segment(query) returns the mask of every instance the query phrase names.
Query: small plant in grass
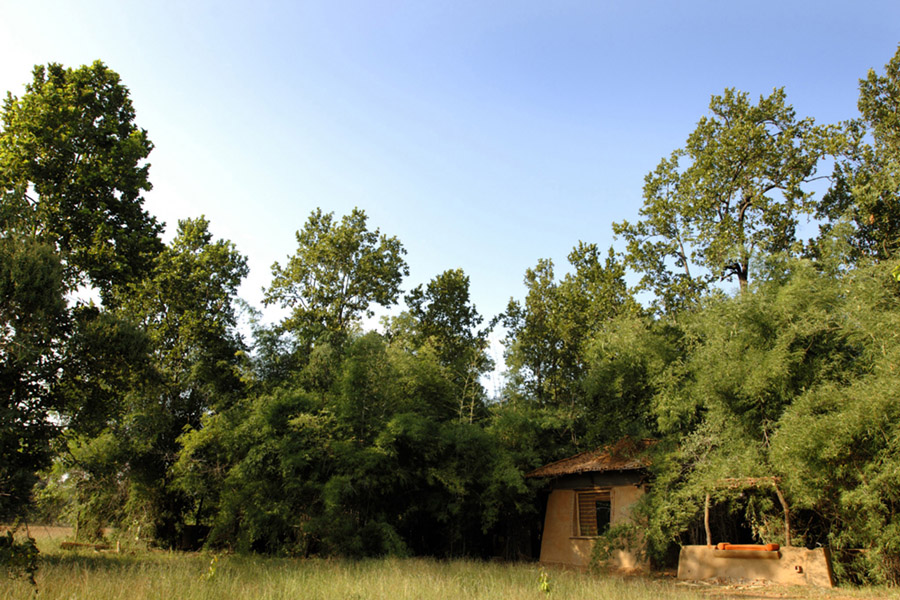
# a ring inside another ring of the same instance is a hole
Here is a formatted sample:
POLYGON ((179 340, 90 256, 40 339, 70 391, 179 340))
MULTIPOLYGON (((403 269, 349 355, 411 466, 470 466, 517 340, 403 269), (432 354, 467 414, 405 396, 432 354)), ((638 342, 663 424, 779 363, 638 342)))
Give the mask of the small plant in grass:
POLYGON ((551 592, 551 584, 549 575, 546 570, 542 569, 539 576, 538 580, 539 584, 539 589, 547 595, 549 596, 551 592))
POLYGON ((220 556, 219 554, 214 554, 209 564, 206 572, 200 576, 200 579, 207 581, 211 580, 215 577, 220 556))

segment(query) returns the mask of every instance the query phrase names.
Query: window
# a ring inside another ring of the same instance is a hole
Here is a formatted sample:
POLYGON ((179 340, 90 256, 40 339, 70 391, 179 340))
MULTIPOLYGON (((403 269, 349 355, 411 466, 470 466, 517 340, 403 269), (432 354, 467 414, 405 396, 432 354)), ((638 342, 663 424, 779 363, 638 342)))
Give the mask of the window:
POLYGON ((577 513, 578 521, 577 526, 578 536, 597 536, 609 531, 611 515, 611 502, 609 490, 601 491, 578 492, 577 496, 578 508, 577 513))

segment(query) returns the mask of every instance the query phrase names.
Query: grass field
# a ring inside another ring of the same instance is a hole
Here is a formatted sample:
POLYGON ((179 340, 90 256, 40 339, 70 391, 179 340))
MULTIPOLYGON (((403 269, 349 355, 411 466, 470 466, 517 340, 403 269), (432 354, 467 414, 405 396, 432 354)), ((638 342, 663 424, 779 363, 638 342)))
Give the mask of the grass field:
POLYGON ((825 590, 756 585, 724 586, 679 583, 668 577, 621 577, 555 569, 546 570, 550 592, 542 591, 540 584, 542 568, 535 563, 493 563, 420 559, 343 560, 270 558, 199 553, 169 553, 124 548, 123 553, 61 550, 59 544, 69 533, 66 529, 31 527, 43 555, 37 579, 38 596, 27 582, 0 580, 0 599, 36 598, 99 599, 242 599, 365 600, 496 599, 647 600, 660 598, 682 600, 732 598, 759 599, 782 598, 837 600, 867 598, 900 598, 900 591, 849 589, 825 590))

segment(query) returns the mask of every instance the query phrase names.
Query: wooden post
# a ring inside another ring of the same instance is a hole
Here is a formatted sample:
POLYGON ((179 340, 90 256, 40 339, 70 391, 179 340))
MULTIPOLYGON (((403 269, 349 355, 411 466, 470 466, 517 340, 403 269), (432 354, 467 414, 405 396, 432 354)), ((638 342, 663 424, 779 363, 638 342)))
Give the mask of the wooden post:
POLYGON ((711 537, 711 531, 709 519, 710 507, 711 500, 709 492, 707 493, 705 498, 704 517, 704 521, 706 537, 707 544, 708 548, 712 546, 711 537))
POLYGON ((785 533, 785 547, 791 547, 791 537, 789 511, 787 503, 774 478, 773 478, 772 482, 774 489, 783 509, 785 533))

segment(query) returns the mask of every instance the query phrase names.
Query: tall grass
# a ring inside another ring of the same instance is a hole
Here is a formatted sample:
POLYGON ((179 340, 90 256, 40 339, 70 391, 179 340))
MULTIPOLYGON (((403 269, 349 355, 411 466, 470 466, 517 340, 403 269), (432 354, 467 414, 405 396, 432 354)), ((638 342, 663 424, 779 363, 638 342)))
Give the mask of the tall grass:
MULTIPOLYGON (((710 586, 695 587, 676 585, 674 581, 640 577, 620 577, 548 568, 549 593, 541 590, 541 566, 530 563, 488 563, 462 560, 444 561, 417 559, 344 560, 268 558, 253 556, 223 556, 130 550, 120 554, 59 550, 59 541, 40 541, 44 553, 36 584, 39 598, 134 600, 152 599, 217 600, 242 599, 367 600, 495 599, 512 600, 589 600, 615 599, 630 600, 716 598, 865 598, 900 597, 885 590, 828 590, 771 588, 740 590, 710 586)), ((33 588, 25 581, 0 581, 0 599, 35 599, 33 588)))
MULTIPOLYGON (((309 560, 232 556, 221 557, 211 568, 212 555, 190 555, 148 552, 134 555, 79 553, 46 555, 36 580, 40 596, 47 598, 94 598, 132 600, 168 598, 196 599, 419 600, 454 598, 467 599, 546 599, 549 595, 541 591, 539 583, 540 568, 535 565, 486 563, 469 561, 440 561, 424 559, 389 559, 354 561, 315 559, 309 560)), ((635 578, 627 580, 552 569, 549 573, 550 598, 582 599, 614 598, 639 599, 664 598, 686 598, 685 593, 654 581, 635 578)), ((31 586, 24 581, 0 583, 0 598, 32 598, 31 586)))

